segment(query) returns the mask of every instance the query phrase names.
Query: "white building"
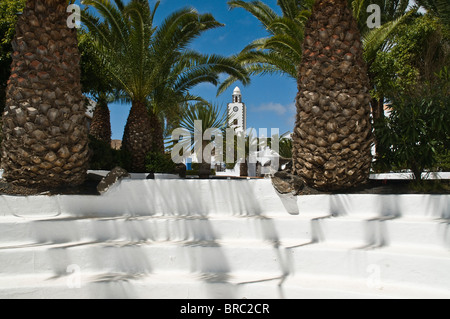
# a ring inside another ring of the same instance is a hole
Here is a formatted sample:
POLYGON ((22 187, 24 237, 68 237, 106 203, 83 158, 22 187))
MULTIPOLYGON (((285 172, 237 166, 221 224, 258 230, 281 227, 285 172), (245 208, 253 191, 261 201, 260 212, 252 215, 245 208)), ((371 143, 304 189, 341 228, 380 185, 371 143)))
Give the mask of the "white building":
POLYGON ((234 128, 236 132, 245 132, 247 129, 247 119, 246 121, 247 114, 246 105, 242 101, 242 95, 239 87, 236 87, 233 92, 232 97, 232 103, 228 103, 227 109, 229 117, 229 127, 234 128))
POLYGON ((86 110, 85 114, 86 120, 86 124, 89 131, 92 123, 93 117, 93 116, 97 103, 93 100, 89 98, 86 97, 87 101, 88 99, 89 104, 86 105, 86 110))

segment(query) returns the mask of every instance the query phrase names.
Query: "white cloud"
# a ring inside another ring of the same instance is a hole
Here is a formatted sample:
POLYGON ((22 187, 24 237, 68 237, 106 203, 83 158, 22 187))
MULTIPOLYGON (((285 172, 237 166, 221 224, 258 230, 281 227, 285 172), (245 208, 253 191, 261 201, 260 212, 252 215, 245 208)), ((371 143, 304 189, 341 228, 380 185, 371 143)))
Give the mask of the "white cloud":
POLYGON ((226 34, 219 36, 216 41, 217 42, 222 42, 227 39, 228 35, 229 34, 226 34))
POLYGON ((279 103, 269 102, 270 103, 265 103, 258 106, 253 109, 254 112, 273 112, 279 115, 283 115, 287 113, 290 113, 295 112, 295 104, 293 103, 287 105, 283 105, 279 103))

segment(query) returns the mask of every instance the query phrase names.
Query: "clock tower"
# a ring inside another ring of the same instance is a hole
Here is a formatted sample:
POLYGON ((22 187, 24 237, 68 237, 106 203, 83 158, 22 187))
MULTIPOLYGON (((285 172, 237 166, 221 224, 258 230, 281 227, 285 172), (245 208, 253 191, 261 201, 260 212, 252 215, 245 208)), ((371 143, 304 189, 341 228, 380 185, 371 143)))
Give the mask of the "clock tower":
POLYGON ((246 107, 244 103, 242 103, 242 95, 239 87, 236 87, 233 92, 232 99, 232 103, 228 103, 228 107, 227 107, 229 118, 228 123, 229 127, 233 128, 237 132, 245 132, 247 128, 246 117, 246 107))

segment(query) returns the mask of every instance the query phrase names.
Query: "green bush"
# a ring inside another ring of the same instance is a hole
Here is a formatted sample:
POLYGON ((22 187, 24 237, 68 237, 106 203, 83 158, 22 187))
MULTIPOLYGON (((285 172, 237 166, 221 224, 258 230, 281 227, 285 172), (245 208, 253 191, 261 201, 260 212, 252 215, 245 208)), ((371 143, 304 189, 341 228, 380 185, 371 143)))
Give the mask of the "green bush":
POLYGON ((392 100, 392 111, 390 117, 382 119, 375 123, 375 132, 378 143, 377 147, 378 165, 387 167, 406 168, 410 169, 418 180, 422 179, 420 174, 425 170, 432 170, 441 165, 448 165, 448 151, 450 144, 450 138, 447 131, 450 126, 450 97, 449 93, 450 74, 445 67, 439 74, 440 82, 433 84, 425 83, 419 96, 402 95, 392 100))
POLYGON ((122 150, 113 150, 109 144, 98 140, 91 136, 89 138, 89 145, 91 152, 89 167, 92 170, 111 170, 118 166, 123 168, 129 171, 131 166, 131 161, 130 157, 128 153, 122 150))
POLYGON ((231 170, 235 168, 236 164, 237 163, 226 163, 226 169, 230 169, 231 170))
MULTIPOLYGON (((189 176, 194 176, 199 175, 200 165, 199 163, 192 163, 191 170, 186 172, 186 175, 189 176)), ((215 169, 211 169, 211 172, 210 175, 215 177, 216 173, 215 169)))
POLYGON ((147 155, 146 160, 146 168, 148 172, 157 173, 166 173, 170 174, 175 172, 176 168, 176 164, 173 161, 170 154, 168 153, 151 152, 147 155))
POLYGON ((450 172, 450 149, 449 151, 448 149, 444 151, 438 154, 437 153, 436 159, 437 157, 437 163, 435 169, 437 171, 439 171, 450 172))

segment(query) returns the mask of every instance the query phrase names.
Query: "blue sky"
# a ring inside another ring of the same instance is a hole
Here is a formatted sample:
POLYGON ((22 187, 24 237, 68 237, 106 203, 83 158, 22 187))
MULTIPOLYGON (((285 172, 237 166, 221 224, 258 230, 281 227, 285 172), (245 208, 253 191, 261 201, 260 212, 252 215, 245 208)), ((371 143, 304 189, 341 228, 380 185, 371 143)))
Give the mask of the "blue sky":
MULTIPOLYGON (((210 101, 220 105, 225 109, 227 103, 231 102, 232 92, 235 86, 239 86, 242 92, 243 100, 247 107, 247 125, 257 129, 266 127, 270 133, 270 128, 278 128, 281 134, 287 131, 292 131, 294 126, 295 110, 294 102, 297 91, 295 80, 282 76, 267 76, 253 77, 250 85, 244 87, 239 81, 218 97, 216 95, 217 88, 210 84, 200 84, 192 90, 192 94, 197 94, 210 101)), ((192 48, 200 52, 210 54, 214 53, 227 56, 238 53, 249 43, 253 40, 268 35, 257 19, 243 9, 237 9, 229 10, 226 0, 162 0, 155 17, 157 24, 173 11, 188 6, 193 7, 201 13, 212 13, 218 21, 226 26, 206 32, 192 44, 192 48)), ((117 103, 110 104, 113 139, 122 139, 124 127, 131 106, 117 103)), ((265 2, 276 11, 279 9, 276 4, 276 0, 265 0, 265 2)), ((149 0, 152 6, 157 1, 149 0)))

